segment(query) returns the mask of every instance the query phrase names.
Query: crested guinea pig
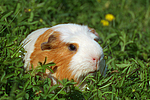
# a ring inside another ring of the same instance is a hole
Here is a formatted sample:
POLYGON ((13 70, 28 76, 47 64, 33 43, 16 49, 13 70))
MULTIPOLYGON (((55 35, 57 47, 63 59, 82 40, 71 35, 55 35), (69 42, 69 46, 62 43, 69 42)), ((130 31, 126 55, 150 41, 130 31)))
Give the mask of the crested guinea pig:
POLYGON ((24 59, 25 63, 24 66, 26 70, 30 70, 31 69, 31 65, 33 65, 33 69, 34 68, 38 66, 38 62, 42 62, 42 64, 45 60, 45 57, 47 57, 47 63, 52 62, 53 62, 57 65, 53 66, 49 66, 54 72, 55 73, 51 73, 51 72, 47 70, 46 73, 47 77, 50 77, 53 85, 56 84, 58 79, 61 80, 65 78, 70 80, 72 79, 79 84, 83 79, 84 77, 90 73, 94 73, 96 71, 100 71, 101 74, 104 75, 106 71, 105 65, 103 61, 103 51, 102 47, 98 44, 99 36, 94 29, 90 28, 87 26, 75 24, 60 24, 49 28, 45 28, 39 29, 35 31, 28 35, 26 39, 22 42, 24 44, 23 47, 27 52, 25 54, 24 59))

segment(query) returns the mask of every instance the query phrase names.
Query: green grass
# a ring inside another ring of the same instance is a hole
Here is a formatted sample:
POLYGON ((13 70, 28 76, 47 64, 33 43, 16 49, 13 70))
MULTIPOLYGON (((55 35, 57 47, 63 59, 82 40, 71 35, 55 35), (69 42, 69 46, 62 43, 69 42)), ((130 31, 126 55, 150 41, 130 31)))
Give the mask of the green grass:
POLYGON ((83 98, 86 100, 129 100, 133 99, 140 100, 146 100, 150 99, 150 0, 0 0, 0 100, 8 99, 17 100, 34 99, 39 100, 48 99, 59 99, 63 100, 67 99, 74 100, 82 100, 83 98), (61 81, 64 87, 60 89, 58 85, 50 87, 51 83, 49 78, 41 79, 41 75, 36 75, 36 72, 43 72, 46 67, 40 67, 37 69, 29 72, 25 72, 23 68, 23 64, 22 59, 18 56, 22 54, 18 51, 23 49, 19 46, 21 42, 28 34, 37 29, 45 27, 49 27, 62 23, 74 23, 87 25, 95 29, 99 34, 101 38, 100 45, 103 47, 107 66, 108 66, 108 71, 106 77, 102 77, 98 72, 96 77, 87 77, 89 89, 82 91, 79 90, 78 87, 74 87, 75 82, 65 80, 61 81), (105 15, 109 13, 115 15, 115 20, 109 22, 109 26, 102 26, 101 20, 105 20, 105 15), (52 91, 57 91, 53 94, 52 91), (70 89, 67 91, 68 87, 70 89))

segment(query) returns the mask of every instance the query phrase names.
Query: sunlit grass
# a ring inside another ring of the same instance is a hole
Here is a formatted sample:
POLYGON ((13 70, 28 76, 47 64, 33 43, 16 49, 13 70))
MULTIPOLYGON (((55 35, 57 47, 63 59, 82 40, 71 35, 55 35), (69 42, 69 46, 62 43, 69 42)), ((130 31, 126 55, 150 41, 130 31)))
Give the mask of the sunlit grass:
POLYGON ((1 1, 0 8, 0 100, 9 99, 15 99, 13 100, 22 99, 28 99, 32 100, 35 99, 39 100, 46 99, 61 99, 82 100, 83 98, 86 100, 117 100, 122 100, 126 100, 137 99, 146 100, 150 99, 150 42, 150 15, 149 0, 117 0, 113 1, 105 0, 63 0, 65 1, 59 0, 46 0, 28 1, 24 0, 18 1, 8 0, 1 1), (20 56, 24 54, 21 52, 17 52, 20 50, 25 51, 19 46, 21 42, 28 34, 37 29, 45 27, 50 27, 57 24, 61 24, 62 23, 74 23, 87 25, 95 29, 99 34, 101 39, 100 44, 103 48, 108 69, 107 75, 105 77, 97 73, 96 77, 88 76, 87 78, 88 88, 83 91, 79 90, 79 88, 74 86, 75 82, 66 80, 60 81, 63 87, 61 88, 57 85, 51 87, 51 80, 47 78, 43 79, 41 78, 42 74, 36 75, 37 72, 43 72, 47 65, 40 65, 45 67, 40 67, 29 72, 24 71, 22 59, 20 56))

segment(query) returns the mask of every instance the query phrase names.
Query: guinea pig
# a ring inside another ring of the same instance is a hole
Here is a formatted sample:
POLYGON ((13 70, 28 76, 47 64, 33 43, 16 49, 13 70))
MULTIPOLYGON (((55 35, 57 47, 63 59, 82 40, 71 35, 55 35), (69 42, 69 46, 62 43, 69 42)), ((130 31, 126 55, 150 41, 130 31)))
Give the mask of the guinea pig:
POLYGON ((60 24, 49 28, 45 28, 39 29, 35 31, 28 35, 26 39, 22 42, 24 44, 23 47, 27 52, 25 54, 24 59, 25 63, 24 64, 24 68, 29 71, 32 67, 31 66, 32 64, 34 69, 38 66, 38 62, 44 62, 46 57, 47 57, 47 63, 52 62, 53 62, 57 65, 53 66, 49 66, 54 72, 55 73, 51 73, 48 69, 46 72, 47 77, 51 78, 52 82, 53 85, 57 83, 57 80, 67 79, 69 80, 73 79, 78 85, 83 79, 86 76, 90 73, 93 73, 97 71, 101 71, 100 72, 103 76, 106 72, 105 63, 104 65, 103 56, 104 56, 102 47, 98 44, 99 39, 99 35, 98 34, 94 29, 87 26, 75 24, 60 24))

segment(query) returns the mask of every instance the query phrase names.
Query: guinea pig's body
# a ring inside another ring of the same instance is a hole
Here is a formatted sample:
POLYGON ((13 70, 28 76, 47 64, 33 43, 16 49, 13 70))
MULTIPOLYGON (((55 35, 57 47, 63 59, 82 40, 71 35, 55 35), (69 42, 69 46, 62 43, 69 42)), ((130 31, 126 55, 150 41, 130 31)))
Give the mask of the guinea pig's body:
POLYGON ((24 46, 24 49, 28 52, 26 53, 25 54, 24 60, 25 62, 24 66, 27 70, 31 70, 31 65, 33 65, 33 69, 34 68, 38 66, 38 62, 44 62, 46 57, 47 57, 47 63, 52 62, 53 62, 57 65, 53 66, 49 67, 55 72, 53 73, 49 72, 48 70, 46 71, 47 77, 48 77, 52 78, 53 84, 56 84, 57 79, 61 80, 65 78, 70 80, 73 79, 78 83, 82 81, 85 76, 96 71, 100 70, 101 74, 105 74, 105 66, 100 66, 103 59, 103 52, 102 48, 97 42, 97 41, 99 37, 95 30, 90 28, 89 27, 75 24, 59 24, 61 25, 57 25, 50 28, 45 28, 39 29, 33 32, 29 35, 27 37, 23 42, 24 46))

